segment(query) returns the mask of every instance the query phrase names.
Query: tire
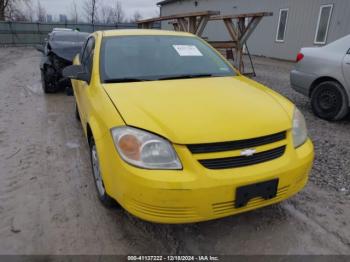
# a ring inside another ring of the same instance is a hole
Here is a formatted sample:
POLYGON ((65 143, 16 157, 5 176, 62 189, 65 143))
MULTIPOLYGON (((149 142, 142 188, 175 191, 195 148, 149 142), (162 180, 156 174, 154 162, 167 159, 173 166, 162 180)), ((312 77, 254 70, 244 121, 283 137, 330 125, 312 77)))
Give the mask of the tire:
POLYGON ((47 75, 51 75, 54 74, 54 69, 50 67, 45 67, 45 69, 41 71, 41 76, 42 86, 44 93, 49 94, 56 93, 60 90, 59 89, 56 85, 56 84, 51 81, 49 81, 49 76, 47 75))
POLYGON ((333 81, 327 81, 321 83, 316 86, 311 95, 311 104, 314 114, 323 119, 331 121, 335 121, 343 119, 347 115, 349 111, 348 102, 348 98, 346 93, 341 84, 337 82, 333 81))
POLYGON ((74 92, 72 87, 71 86, 67 86, 65 90, 67 96, 74 96, 74 92))
POLYGON ((92 169, 92 173, 94 180, 98 197, 101 202, 104 206, 109 208, 114 207, 116 206, 116 202, 108 195, 105 189, 104 185, 99 166, 99 159, 95 142, 93 138, 91 137, 89 142, 90 150, 90 157, 92 169))
POLYGON ((81 120, 78 107, 77 103, 75 101, 75 117, 80 123, 81 120))

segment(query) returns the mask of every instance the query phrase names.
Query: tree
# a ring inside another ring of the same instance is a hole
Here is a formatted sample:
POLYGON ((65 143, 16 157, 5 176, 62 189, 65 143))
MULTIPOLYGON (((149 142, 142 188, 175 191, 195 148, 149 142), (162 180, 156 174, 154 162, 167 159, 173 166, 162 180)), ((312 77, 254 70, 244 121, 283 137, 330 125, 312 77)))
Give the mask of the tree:
POLYGON ((130 22, 135 22, 142 19, 142 16, 139 11, 135 11, 133 15, 130 20, 130 22))
POLYGON ((104 5, 100 7, 100 11, 99 13, 98 20, 99 22, 104 24, 108 24, 112 23, 112 11, 110 6, 108 5, 104 5))
POLYGON ((73 0, 73 2, 71 4, 70 13, 70 17, 69 19, 74 23, 78 23, 79 21, 79 17, 77 5, 75 0, 73 0))
POLYGON ((117 1, 116 1, 111 5, 102 5, 99 10, 98 21, 102 23, 108 24, 112 24, 121 23, 125 21, 125 15, 121 2, 117 1))
POLYGON ((32 2, 32 0, 25 0, 24 3, 24 7, 18 9, 18 12, 24 17, 25 21, 34 22, 35 18, 35 13, 34 6, 32 2))
POLYGON ((114 5, 112 7, 112 19, 113 23, 120 23, 124 22, 125 18, 125 14, 123 9, 122 4, 120 1, 116 0, 114 3, 114 5))
POLYGON ((34 15, 33 10, 31 3, 31 0, 0 0, 0 21, 4 21, 7 20, 11 21, 15 20, 16 21, 20 20, 23 21, 27 21, 31 18, 34 19, 34 15), (27 10, 27 6, 29 6, 29 10, 27 10))
POLYGON ((5 18, 6 10, 8 7, 11 1, 9 0, 0 0, 0 21, 5 21, 5 18))
POLYGON ((91 23, 94 24, 96 21, 98 10, 98 1, 100 0, 84 0, 83 5, 83 10, 85 14, 86 20, 91 23))
POLYGON ((46 18, 47 14, 46 9, 42 6, 40 1, 38 0, 37 5, 37 10, 36 8, 37 14, 37 21, 40 22, 46 22, 46 18))

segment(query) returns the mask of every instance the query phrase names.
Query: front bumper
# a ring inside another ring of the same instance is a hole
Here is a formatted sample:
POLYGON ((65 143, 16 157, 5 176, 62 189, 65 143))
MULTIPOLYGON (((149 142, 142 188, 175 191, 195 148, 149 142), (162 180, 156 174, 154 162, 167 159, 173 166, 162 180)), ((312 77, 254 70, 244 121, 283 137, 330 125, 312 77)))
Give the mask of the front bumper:
POLYGON ((160 223, 189 223, 210 220, 233 215, 276 203, 286 199, 300 191, 307 182, 314 155, 312 142, 308 140, 304 145, 295 150, 290 144, 282 157, 268 162, 241 168, 221 170, 208 170, 195 161, 185 162, 190 153, 185 146, 175 146, 181 158, 184 166, 184 170, 145 170, 133 167, 121 161, 112 144, 107 141, 97 143, 98 150, 105 156, 100 162, 103 177, 108 194, 114 198, 130 213, 144 220, 160 223), (247 206, 237 209, 234 204, 236 188, 243 186, 271 180, 279 178, 278 194, 275 198, 268 200, 257 198, 251 200, 247 206))

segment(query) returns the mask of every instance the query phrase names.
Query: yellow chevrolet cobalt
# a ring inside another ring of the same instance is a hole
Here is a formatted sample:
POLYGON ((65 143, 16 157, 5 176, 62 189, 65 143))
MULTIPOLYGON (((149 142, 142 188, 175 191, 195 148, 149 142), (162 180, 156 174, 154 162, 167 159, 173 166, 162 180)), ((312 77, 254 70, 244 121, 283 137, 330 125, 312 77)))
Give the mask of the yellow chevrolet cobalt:
POLYGON ((76 116, 81 122, 90 147, 92 170, 99 199, 106 205, 116 202, 133 215, 145 220, 160 223, 188 223, 215 219, 255 209, 285 200, 300 191, 307 182, 314 156, 312 143, 308 137, 304 118, 300 111, 288 100, 268 88, 241 75, 215 50, 203 40, 191 34, 156 30, 118 30, 112 31, 96 32, 89 37, 81 53, 74 59, 74 64, 64 70, 64 75, 72 79, 76 103, 76 116))

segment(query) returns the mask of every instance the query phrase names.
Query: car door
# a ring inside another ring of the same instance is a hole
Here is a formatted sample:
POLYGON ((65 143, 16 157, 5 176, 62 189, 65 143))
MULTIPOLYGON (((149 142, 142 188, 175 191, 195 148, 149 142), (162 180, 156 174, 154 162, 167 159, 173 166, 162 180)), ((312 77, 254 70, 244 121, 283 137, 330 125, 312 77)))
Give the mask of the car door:
MULTIPOLYGON (((90 82, 92 71, 93 58, 95 45, 95 39, 92 35, 87 41, 84 49, 81 56, 80 62, 86 72, 87 72, 89 81, 88 82, 82 81, 77 81, 77 84, 75 92, 77 102, 82 122, 84 125, 87 121, 88 99, 88 91, 90 86, 90 82)), ((84 127, 86 126, 85 124, 84 127)))
MULTIPOLYGON (((350 90, 350 48, 349 49, 345 57, 344 56, 343 65, 343 71, 344 77, 347 83, 347 89, 350 90)), ((350 47, 350 43, 349 42, 349 47, 350 47)))

